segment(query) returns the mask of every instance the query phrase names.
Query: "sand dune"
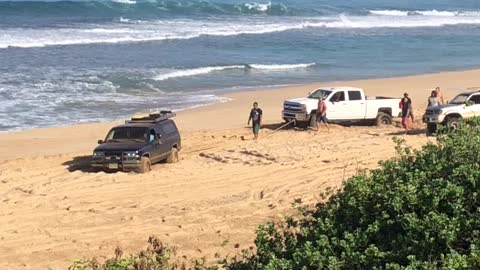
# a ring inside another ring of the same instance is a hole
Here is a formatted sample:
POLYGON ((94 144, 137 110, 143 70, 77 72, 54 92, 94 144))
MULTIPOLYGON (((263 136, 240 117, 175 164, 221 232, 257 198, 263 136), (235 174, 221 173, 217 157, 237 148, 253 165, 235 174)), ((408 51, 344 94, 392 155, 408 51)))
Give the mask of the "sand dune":
MULTIPOLYGON (((0 134, 0 269, 65 269, 72 261, 86 257, 111 255, 117 245, 123 246, 125 252, 135 252, 143 247, 149 235, 154 234, 167 243, 178 247, 180 256, 213 258, 233 253, 253 245, 254 231, 258 224, 277 219, 292 211, 292 202, 311 204, 321 200, 319 193, 340 187, 343 181, 363 169, 375 168, 380 160, 391 158, 395 154, 393 137, 402 136, 410 146, 418 147, 431 140, 424 135, 420 123, 416 135, 403 136, 401 128, 394 126, 382 127, 360 126, 332 126, 330 133, 290 129, 271 134, 280 122, 279 116, 283 98, 303 95, 316 85, 286 88, 274 91, 262 91, 229 95, 235 100, 231 102, 180 113, 177 120, 182 132, 184 148, 179 164, 156 164, 148 174, 93 172, 89 166, 89 159, 96 140, 101 138, 114 123, 91 124, 0 134), (261 139, 257 142, 251 140, 250 128, 244 127, 251 100, 258 100, 266 113, 266 125, 261 139)), ((417 101, 418 115, 422 111, 420 99, 430 90, 426 87, 433 82, 444 87, 451 96, 464 77, 464 86, 471 86, 479 76, 479 71, 464 72, 344 83, 372 89, 370 94, 401 95, 407 87, 417 101), (389 91, 382 90, 387 84, 389 91)))

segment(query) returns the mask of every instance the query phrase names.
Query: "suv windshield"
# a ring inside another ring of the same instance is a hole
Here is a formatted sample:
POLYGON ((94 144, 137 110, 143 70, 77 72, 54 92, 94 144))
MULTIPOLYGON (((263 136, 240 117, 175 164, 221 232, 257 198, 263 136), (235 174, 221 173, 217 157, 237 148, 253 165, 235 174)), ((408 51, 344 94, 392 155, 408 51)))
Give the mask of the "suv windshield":
POLYGON ((322 97, 327 97, 332 91, 329 90, 319 89, 315 91, 308 96, 309 97, 307 98, 318 99, 322 97))
POLYGON ((120 128, 115 128, 110 131, 107 136, 106 141, 107 142, 123 142, 128 141, 143 142, 147 142, 148 134, 148 129, 144 127, 118 127, 120 128))
POLYGON ((457 95, 454 99, 449 102, 452 104, 464 104, 467 100, 469 96, 468 94, 459 94, 461 95, 457 95))

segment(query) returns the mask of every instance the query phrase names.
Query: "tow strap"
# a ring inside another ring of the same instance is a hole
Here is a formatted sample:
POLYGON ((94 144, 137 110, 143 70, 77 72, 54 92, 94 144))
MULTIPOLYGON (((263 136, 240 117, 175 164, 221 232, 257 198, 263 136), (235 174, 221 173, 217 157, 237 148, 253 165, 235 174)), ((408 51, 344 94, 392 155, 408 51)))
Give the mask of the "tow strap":
POLYGON ((262 139, 267 137, 276 132, 286 127, 292 123, 293 123, 297 120, 293 119, 295 120, 292 120, 279 127, 273 131, 265 135, 266 136, 261 137, 262 139))

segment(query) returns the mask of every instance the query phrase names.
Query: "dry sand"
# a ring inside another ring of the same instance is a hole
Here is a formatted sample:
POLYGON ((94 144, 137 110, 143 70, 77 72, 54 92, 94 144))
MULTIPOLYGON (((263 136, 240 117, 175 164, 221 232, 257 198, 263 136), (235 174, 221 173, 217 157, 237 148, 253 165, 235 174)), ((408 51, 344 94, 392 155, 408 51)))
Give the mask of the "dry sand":
POLYGON ((234 100, 229 102, 180 112, 176 120, 182 132, 184 146, 179 164, 154 164, 152 172, 142 175, 131 173, 94 173, 89 170, 89 157, 97 142, 114 123, 87 124, 0 134, 0 269, 65 269, 72 261, 86 257, 111 255, 118 244, 128 253, 137 251, 144 246, 149 235, 156 235, 162 240, 179 248, 180 255, 211 258, 237 253, 236 243, 241 248, 252 246, 255 228, 263 222, 279 219, 291 211, 294 200, 312 204, 321 199, 317 196, 328 188, 339 188, 343 180, 353 175, 359 170, 376 167, 379 161, 394 156, 393 136, 403 136, 410 145, 418 147, 431 140, 422 133, 422 124, 417 124, 418 132, 414 135, 404 136, 400 127, 332 126, 330 133, 293 130, 284 130, 270 134, 281 122, 280 115, 283 99, 302 96, 319 85, 351 85, 365 88, 369 95, 387 95, 399 97, 405 91, 410 92, 420 117, 430 90, 440 85, 448 99, 466 87, 479 86, 480 70, 467 71, 397 78, 296 86, 275 90, 248 92, 227 95, 234 100), (265 114, 265 128, 261 131, 264 138, 257 142, 251 140, 250 129, 245 127, 251 102, 257 100, 265 114))

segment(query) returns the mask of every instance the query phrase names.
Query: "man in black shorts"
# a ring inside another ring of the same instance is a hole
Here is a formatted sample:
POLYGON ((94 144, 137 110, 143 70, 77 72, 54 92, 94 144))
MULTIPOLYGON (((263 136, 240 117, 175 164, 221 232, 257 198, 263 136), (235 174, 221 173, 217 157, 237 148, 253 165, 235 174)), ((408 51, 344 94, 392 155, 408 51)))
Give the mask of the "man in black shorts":
POLYGON ((252 121, 252 127, 255 141, 256 140, 257 140, 261 125, 263 112, 262 111, 259 107, 258 109, 258 104, 259 103, 255 102, 253 103, 253 107, 250 113, 247 125, 250 125, 250 121, 252 121))
POLYGON ((328 132, 329 130, 329 126, 327 122, 327 118, 326 114, 327 110, 327 106, 325 100, 326 97, 320 97, 317 106, 317 113, 316 117, 317 131, 321 130, 320 129, 320 123, 322 123, 322 121, 327 128, 328 132))

